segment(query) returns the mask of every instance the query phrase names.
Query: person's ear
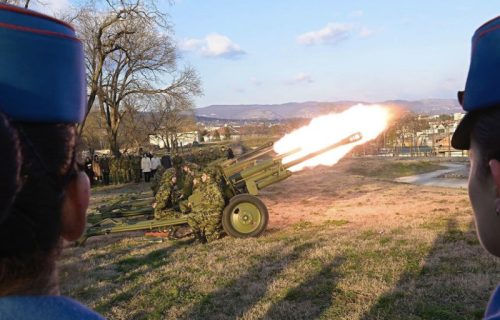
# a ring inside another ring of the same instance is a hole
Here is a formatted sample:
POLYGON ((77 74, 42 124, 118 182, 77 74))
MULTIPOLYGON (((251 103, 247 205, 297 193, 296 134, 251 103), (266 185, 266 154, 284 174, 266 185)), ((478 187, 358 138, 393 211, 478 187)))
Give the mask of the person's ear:
POLYGON ((500 196, 500 162, 497 160, 493 159, 489 161, 490 170, 496 187, 497 187, 497 196, 500 196))
POLYGON ((90 182, 88 177, 84 172, 80 172, 70 181, 65 190, 65 197, 63 201, 61 221, 61 236, 68 241, 74 241, 80 238, 85 229, 86 223, 86 212, 88 207, 90 195, 90 182))

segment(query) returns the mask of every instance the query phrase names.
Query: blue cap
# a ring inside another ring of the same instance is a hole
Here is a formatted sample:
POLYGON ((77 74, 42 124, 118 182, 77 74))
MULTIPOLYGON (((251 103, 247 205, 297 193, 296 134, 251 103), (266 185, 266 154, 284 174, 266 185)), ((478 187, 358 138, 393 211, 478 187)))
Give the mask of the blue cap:
POLYGON ((0 4, 0 110, 15 121, 55 123, 80 123, 85 116, 86 90, 83 45, 76 37, 75 32, 71 25, 48 16, 29 10, 13 6, 0 4))
POLYGON ((471 60, 465 88, 464 92, 459 92, 459 101, 467 113, 460 123, 452 138, 452 146, 457 149, 470 149, 470 134, 473 127, 475 116, 475 111, 484 110, 495 107, 500 107, 500 16, 487 22, 477 29, 472 38, 471 60))

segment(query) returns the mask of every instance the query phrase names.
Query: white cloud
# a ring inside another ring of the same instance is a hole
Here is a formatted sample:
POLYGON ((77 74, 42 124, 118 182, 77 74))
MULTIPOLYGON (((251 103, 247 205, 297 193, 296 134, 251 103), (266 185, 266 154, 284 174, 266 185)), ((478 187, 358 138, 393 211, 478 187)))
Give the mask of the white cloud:
POLYGON ((366 27, 362 27, 359 31, 359 36, 362 38, 366 38, 372 36, 375 32, 375 31, 366 27))
POLYGON ((181 50, 185 51, 189 51, 196 52, 204 56, 209 57, 236 58, 247 53, 243 50, 242 50, 240 46, 232 41, 229 37, 215 33, 212 33, 207 35, 204 39, 199 39, 193 38, 182 41, 179 46, 181 50))
POLYGON ((335 23, 328 23, 325 27, 319 30, 309 32, 302 34, 297 37, 297 42, 302 45, 330 44, 336 44, 348 38, 353 28, 353 26, 349 24, 335 23))
POLYGON ((292 84, 290 85, 302 83, 309 84, 314 82, 314 81, 310 75, 305 73, 301 72, 292 77, 292 78, 285 83, 290 84, 292 84))

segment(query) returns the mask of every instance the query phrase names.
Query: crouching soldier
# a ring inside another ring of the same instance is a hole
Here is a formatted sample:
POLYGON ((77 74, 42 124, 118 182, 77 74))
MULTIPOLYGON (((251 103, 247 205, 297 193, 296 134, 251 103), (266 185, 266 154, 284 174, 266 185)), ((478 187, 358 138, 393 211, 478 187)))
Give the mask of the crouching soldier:
POLYGON ((219 239, 223 231, 221 223, 221 218, 225 203, 222 191, 220 185, 217 181, 217 174, 214 169, 206 168, 200 178, 196 180, 194 191, 189 203, 191 210, 188 219, 188 223, 191 227, 196 238, 203 243, 219 239))
POLYGON ((193 182, 195 174, 197 170, 197 166, 193 164, 186 164, 178 163, 174 167, 167 169, 163 174, 157 189, 152 189, 156 199, 154 215, 156 219, 168 217, 175 217, 179 215, 179 211, 187 212, 187 198, 193 193, 193 182))

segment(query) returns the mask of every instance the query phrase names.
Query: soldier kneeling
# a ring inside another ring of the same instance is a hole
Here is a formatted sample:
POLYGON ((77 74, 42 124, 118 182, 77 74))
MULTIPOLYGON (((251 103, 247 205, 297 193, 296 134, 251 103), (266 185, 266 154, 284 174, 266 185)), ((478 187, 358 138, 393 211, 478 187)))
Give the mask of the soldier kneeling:
POLYGON ((225 205, 224 197, 219 182, 218 182, 216 169, 206 168, 200 178, 195 180, 195 184, 193 194, 190 198, 189 204, 191 211, 188 218, 188 223, 191 227, 196 238, 203 243, 219 239, 223 231, 221 223, 222 212, 225 205))

